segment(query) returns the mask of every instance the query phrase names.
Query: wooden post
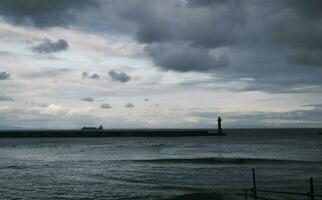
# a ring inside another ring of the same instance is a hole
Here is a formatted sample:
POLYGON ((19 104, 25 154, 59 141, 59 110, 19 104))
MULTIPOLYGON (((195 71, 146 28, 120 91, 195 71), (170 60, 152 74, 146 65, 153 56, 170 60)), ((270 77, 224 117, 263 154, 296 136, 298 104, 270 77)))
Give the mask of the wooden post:
POLYGON ((314 178, 310 177, 310 200, 314 200, 315 199, 314 196, 314 192, 313 179, 314 178))
POLYGON ((256 169, 252 168, 252 172, 253 182, 253 187, 254 199, 257 200, 257 193, 256 188, 257 190, 256 185, 256 183, 255 170, 256 169))
POLYGON ((248 199, 248 196, 247 189, 244 189, 245 199, 246 200, 248 199))

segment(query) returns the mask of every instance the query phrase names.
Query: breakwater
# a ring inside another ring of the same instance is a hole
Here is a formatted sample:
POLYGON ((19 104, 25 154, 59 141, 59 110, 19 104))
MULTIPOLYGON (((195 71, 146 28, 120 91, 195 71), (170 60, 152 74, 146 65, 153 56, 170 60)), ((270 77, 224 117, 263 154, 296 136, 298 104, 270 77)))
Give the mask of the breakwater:
POLYGON ((195 136, 217 136, 218 134, 212 130, 208 129, 110 129, 106 130, 89 131, 75 130, 0 130, 0 137, 172 137, 195 136))

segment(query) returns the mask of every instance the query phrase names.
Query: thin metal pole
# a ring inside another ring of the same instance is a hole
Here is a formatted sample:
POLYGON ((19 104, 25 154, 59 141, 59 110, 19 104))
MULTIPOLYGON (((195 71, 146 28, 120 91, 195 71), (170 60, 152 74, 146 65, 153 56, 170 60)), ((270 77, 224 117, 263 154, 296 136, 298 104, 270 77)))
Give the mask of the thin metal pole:
POLYGON ((310 196, 311 198, 309 199, 314 200, 314 192, 313 179, 314 178, 310 177, 310 196))
POLYGON ((255 170, 256 169, 252 168, 252 172, 253 182, 253 187, 254 199, 257 200, 257 193, 256 188, 257 190, 256 185, 256 183, 255 170))

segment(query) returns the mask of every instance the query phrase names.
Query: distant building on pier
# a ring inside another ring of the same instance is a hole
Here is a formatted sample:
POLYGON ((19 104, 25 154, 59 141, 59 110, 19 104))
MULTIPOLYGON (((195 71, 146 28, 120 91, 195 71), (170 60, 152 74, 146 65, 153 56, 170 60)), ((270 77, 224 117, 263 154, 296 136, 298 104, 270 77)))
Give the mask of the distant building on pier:
POLYGON ((81 131, 103 131, 103 127, 101 124, 98 128, 94 127, 85 127, 81 128, 81 131))

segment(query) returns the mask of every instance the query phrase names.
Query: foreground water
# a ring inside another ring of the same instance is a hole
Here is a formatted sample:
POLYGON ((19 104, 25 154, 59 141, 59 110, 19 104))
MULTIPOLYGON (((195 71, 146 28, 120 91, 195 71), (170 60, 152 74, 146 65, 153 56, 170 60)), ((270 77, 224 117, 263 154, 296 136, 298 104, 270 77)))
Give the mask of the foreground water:
POLYGON ((279 130, 269 130, 229 130, 226 137, 189 137, 167 138, 22 138, 0 139, 0 193, 1 199, 162 199, 171 198, 182 194, 214 192, 219 193, 239 193, 244 188, 251 187, 251 168, 256 168, 259 188, 309 192, 308 177, 314 177, 316 192, 322 194, 322 135, 316 134, 317 130, 307 129, 279 130))

